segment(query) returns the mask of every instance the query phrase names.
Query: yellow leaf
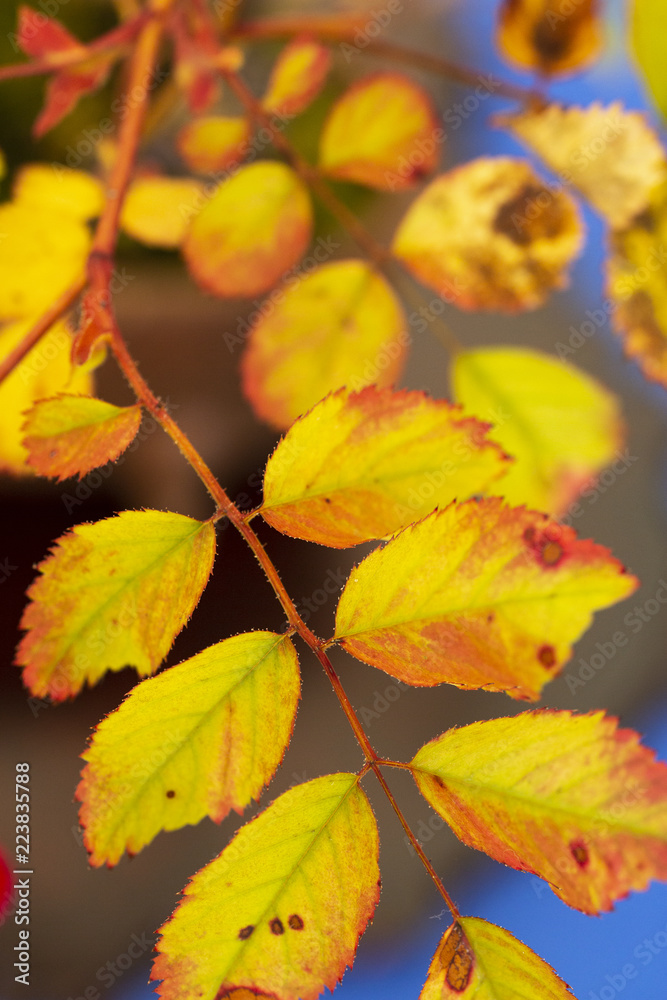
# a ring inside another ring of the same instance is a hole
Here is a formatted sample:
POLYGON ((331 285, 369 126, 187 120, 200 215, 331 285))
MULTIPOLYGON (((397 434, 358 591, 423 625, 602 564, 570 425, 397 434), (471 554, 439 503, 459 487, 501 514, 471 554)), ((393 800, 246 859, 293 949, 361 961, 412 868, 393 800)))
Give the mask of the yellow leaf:
POLYGON ((574 201, 562 191, 553 191, 535 174, 526 162, 507 157, 477 159, 438 177, 411 204, 394 237, 393 250, 417 278, 437 291, 445 300, 467 309, 496 309, 510 312, 537 307, 545 301, 551 291, 567 284, 566 269, 581 248, 582 232, 574 201))
POLYGON ((629 5, 631 22, 631 34, 632 50, 654 102, 661 112, 663 119, 667 118, 667 75, 665 71, 663 37, 665 9, 662 0, 633 0, 629 5))
POLYGON ((245 996, 242 990, 269 995, 274 1000, 316 1000, 325 986, 332 990, 352 961, 359 938, 375 908, 379 894, 378 841, 376 821, 355 774, 341 773, 317 778, 287 791, 241 830, 222 853, 194 876, 184 890, 184 899, 172 917, 162 928, 151 978, 163 981, 157 991, 164 1000, 183 1000, 196 995, 199 1000, 245 996))
POLYGON ((42 475, 55 477, 60 481, 76 474, 83 474, 118 457, 133 440, 141 423, 141 407, 137 405, 120 408, 94 397, 62 394, 56 397, 39 400, 27 413, 23 427, 23 444, 28 452, 27 462, 42 475))
POLYGON ((665 151, 656 132, 649 126, 641 113, 628 111, 618 102, 605 107, 596 102, 587 107, 565 107, 552 103, 541 110, 528 110, 499 120, 501 124, 515 134, 557 174, 562 184, 575 186, 613 228, 625 227, 647 205, 652 188, 667 177, 665 151))
POLYGON ((490 434, 516 459, 498 490, 512 505, 521 503, 555 515, 561 515, 596 475, 617 457, 624 439, 624 427, 617 398, 594 379, 568 363, 538 352, 514 348, 483 348, 460 353, 453 361, 452 384, 454 397, 469 412, 496 423, 490 434))
MULTIPOLYGON (((89 393, 94 390, 90 370, 100 360, 99 356, 86 367, 73 366, 70 360, 72 336, 65 322, 59 322, 51 328, 13 370, 0 385, 0 469, 17 474, 32 474, 33 470, 27 462, 28 453, 23 443, 23 425, 26 411, 38 400, 63 391, 89 393)), ((30 320, 5 325, 0 331, 0 358, 5 358, 26 336, 31 326, 30 320)))
POLYGON ((352 655, 412 685, 431 686, 444 682, 460 687, 504 691, 514 698, 537 700, 544 684, 555 676, 572 654, 572 645, 590 624, 593 612, 621 600, 636 589, 637 582, 605 548, 587 540, 578 540, 570 528, 549 521, 546 515, 504 505, 497 497, 451 505, 412 525, 364 559, 354 570, 343 591, 336 614, 336 639, 352 655))
POLYGON ((603 39, 599 10, 599 0, 579 0, 566 6, 562 0, 503 0, 499 10, 498 45, 505 58, 523 68, 538 71, 543 74, 557 74, 575 71, 590 63, 599 55, 603 39))
POLYGON ((239 169, 235 175, 220 184, 193 223, 183 247, 186 262, 194 278, 204 289, 222 297, 250 296, 259 294, 271 288, 282 275, 300 259, 309 242, 312 226, 312 208, 307 190, 293 170, 279 162, 263 161, 239 169))
POLYGON ((130 186, 121 213, 121 224, 124 231, 133 238, 145 244, 167 248, 177 248, 182 244, 203 198, 204 186, 193 178, 176 178, 155 176, 136 179, 130 186))
POLYGON ((437 166, 440 146, 446 136, 439 126, 428 93, 409 78, 394 72, 382 72, 367 76, 351 86, 334 105, 325 123, 320 141, 319 163, 329 175, 339 179, 352 181, 383 190, 398 190, 411 187, 437 166))
POLYGON ((90 524, 80 524, 58 539, 49 557, 39 565, 41 574, 28 589, 29 600, 20 625, 27 631, 17 651, 17 663, 24 667, 24 682, 34 695, 60 701, 75 695, 86 682, 93 685, 109 670, 119 670, 131 665, 143 676, 156 670, 193 611, 208 580, 215 555, 215 527, 175 513, 145 510, 121 512, 118 516, 90 524))
POLYGON ((577 716, 567 711, 544 710, 481 722, 451 730, 422 747, 412 760, 413 775, 421 792, 463 842, 512 867, 534 873, 547 880, 556 894, 570 905, 591 915, 609 909, 632 889, 644 890, 652 878, 667 880, 667 765, 655 761, 655 752, 641 745, 639 736, 631 730, 617 730, 616 721, 600 712, 577 716))
POLYGON ((218 823, 233 809, 240 813, 270 780, 282 758, 292 731, 300 689, 297 653, 289 638, 269 632, 253 632, 226 639, 135 687, 120 707, 100 723, 83 757, 87 762, 76 795, 83 804, 79 814, 92 865, 115 865, 125 851, 136 854, 163 829, 172 830, 199 822, 206 814, 218 823))
POLYGON ((611 236, 611 251, 607 263, 607 285, 611 300, 609 309, 615 329, 621 334, 626 354, 638 362, 647 378, 667 386, 667 183, 661 185, 653 192, 649 206, 626 229, 613 232, 611 236))
POLYGON ((79 221, 86 221, 100 215, 105 202, 105 192, 102 183, 95 177, 85 172, 66 168, 59 164, 49 165, 40 162, 22 167, 15 180, 13 190, 14 200, 24 206, 46 212, 57 211, 79 221))
POLYGON ((83 221, 61 214, 60 210, 20 203, 0 204, 0 322, 38 315, 52 305, 53 301, 84 276, 87 256, 90 245, 90 234, 83 221))
POLYGON ((314 40, 307 38, 297 38, 283 48, 273 68, 266 92, 262 100, 262 106, 267 112, 291 117, 305 109, 317 95, 325 82, 331 63, 331 54, 327 47, 314 40))
POLYGON ((179 132, 177 143, 180 154, 191 169, 202 174, 225 170, 239 162, 249 150, 250 127, 246 117, 211 116, 196 119, 188 124, 179 132))
POLYGON ((503 473, 510 462, 499 447, 486 439, 487 424, 462 416, 460 410, 443 400, 432 400, 420 392, 396 392, 371 386, 356 394, 342 389, 322 401, 292 426, 267 462, 261 515, 274 527, 290 535, 341 548, 382 537, 396 531, 439 506, 483 492, 503 473))
POLYGON ((357 389, 372 382, 382 386, 393 384, 401 370, 409 338, 402 308, 388 283, 367 263, 355 260, 344 260, 324 265, 301 279, 293 276, 271 297, 270 306, 250 330, 247 348, 242 361, 243 388, 258 415, 277 428, 284 429, 329 392, 346 384, 357 389))
POLYGON ((452 924, 443 936, 429 968, 428 978, 418 1000, 497 1000, 567 1000, 572 1000, 573 995, 568 987, 556 974, 552 968, 524 944, 504 929, 479 918, 465 917, 452 924))

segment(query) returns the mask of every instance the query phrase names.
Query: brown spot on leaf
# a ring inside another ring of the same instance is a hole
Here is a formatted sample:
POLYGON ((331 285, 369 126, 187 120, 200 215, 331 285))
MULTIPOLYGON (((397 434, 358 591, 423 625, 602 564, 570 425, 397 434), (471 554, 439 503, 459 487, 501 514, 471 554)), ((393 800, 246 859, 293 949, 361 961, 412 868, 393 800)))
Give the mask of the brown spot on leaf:
POLYGON ((539 662, 545 667, 548 668, 554 667, 557 661, 555 649, 552 645, 546 644, 540 647, 537 654, 539 662))
POLYGON ((581 869, 587 866, 589 862, 589 852, 582 840, 576 840, 570 843, 570 851, 574 859, 581 869))
POLYGON ((558 542, 551 540, 545 540, 544 544, 541 547, 541 557, 543 562, 549 566, 555 566, 560 562, 564 554, 564 551, 562 547, 558 542))
POLYGON ((280 935, 284 933, 284 927, 281 920, 277 916, 270 921, 269 925, 271 932, 275 935, 280 935))
POLYGON ((239 930, 238 935, 239 939, 244 940, 248 939, 254 930, 254 925, 247 925, 239 930))
POLYGON ((170 789, 166 791, 166 797, 170 799, 174 798, 176 793, 175 792, 175 791, 170 789))
POLYGON ((450 988, 456 992, 463 992, 467 987, 471 977, 474 963, 474 954, 459 923, 454 923, 441 947, 439 958, 442 966, 445 971, 445 978, 450 988))
POLYGON ((528 544, 532 544, 534 542, 536 534, 536 529, 531 526, 524 530, 523 534, 523 538, 528 544))
POLYGON ((288 919, 288 923, 290 928, 294 930, 302 930, 304 926, 304 922, 300 915, 296 914, 292 914, 288 919))

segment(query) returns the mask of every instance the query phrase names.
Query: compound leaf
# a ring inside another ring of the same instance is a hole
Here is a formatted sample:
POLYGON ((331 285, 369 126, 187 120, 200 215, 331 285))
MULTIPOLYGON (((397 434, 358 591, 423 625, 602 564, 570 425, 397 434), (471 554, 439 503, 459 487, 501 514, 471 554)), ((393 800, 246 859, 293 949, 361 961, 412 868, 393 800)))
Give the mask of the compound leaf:
POLYGON ((621 334, 626 354, 637 361, 646 377, 667 386, 667 283, 666 279, 667 201, 667 183, 663 183, 652 194, 649 205, 628 227, 611 233, 611 250, 607 263, 607 280, 610 297, 609 309, 615 329, 621 334))
POLYGON ((53 398, 39 400, 25 416, 23 445, 28 451, 28 462, 40 475, 56 477, 60 481, 76 474, 81 475, 118 457, 130 444, 138 431, 141 420, 141 406, 135 405, 121 408, 94 397, 62 394, 53 398))
POLYGON ((283 48, 272 70, 268 85, 262 103, 265 110, 278 115, 293 116, 305 109, 319 93, 326 79, 331 63, 331 53, 327 47, 314 40, 307 38, 297 38, 283 48))
POLYGON ((523 68, 550 75, 575 71, 588 64, 596 58, 601 50, 603 37, 601 21, 598 10, 600 0, 577 0, 576 5, 565 8, 561 0, 503 0, 500 6, 497 39, 500 50, 509 61, 523 68))
POLYGON ((440 129, 428 93, 408 77, 392 72, 380 72, 365 77, 351 86, 333 106, 324 125, 320 141, 319 164, 328 174, 339 179, 356 182, 382 190, 397 190, 411 187, 436 167, 438 160, 438 143, 444 141, 444 131, 440 129))
POLYGON ((185 897, 169 922, 163 926, 151 978, 163 981, 157 992, 166 1000, 187 1000, 195 994, 201 1000, 249 994, 268 994, 275 1000, 316 1000, 325 985, 332 990, 353 960, 359 938, 373 913, 379 896, 378 833, 371 807, 354 774, 343 773, 324 776, 290 789, 238 832, 226 850, 195 875, 184 891, 185 897))
POLYGON ((597 381, 567 362, 535 351, 503 347, 461 352, 452 363, 452 384, 454 396, 468 411, 493 420, 493 436, 516 459, 498 490, 512 504, 523 503, 555 515, 563 513, 591 479, 618 456, 624 437, 624 427, 617 398, 597 381))
POLYGON ((652 878, 667 879, 667 764, 655 761, 654 751, 642 746, 635 731, 617 729, 615 720, 599 712, 577 716, 568 711, 541 710, 477 723, 449 731, 422 747, 412 761, 413 774, 420 791, 465 843, 514 868, 532 872, 547 880, 556 894, 569 905, 591 915, 612 908, 614 902, 632 890, 645 889, 652 878))
POLYGON ((506 691, 511 697, 536 701, 544 684, 553 678, 571 655, 573 643, 590 624, 593 611, 614 603, 636 590, 637 583, 603 547, 587 540, 578 540, 572 530, 526 508, 510 508, 494 497, 450 506, 405 529, 382 548, 371 553, 351 574, 337 608, 335 638, 353 655, 412 685, 431 686, 445 681, 459 687, 506 691))
POLYGON ((179 133, 177 140, 178 149, 185 162, 194 171, 205 174, 227 169, 241 161, 249 148, 250 127, 247 118, 238 116, 210 116, 196 119, 185 126, 179 133))
POLYGON ((206 814, 218 823, 233 809, 240 813, 270 780, 282 758, 292 731, 300 689, 298 658, 291 639, 269 632, 254 632, 229 638, 135 687, 119 708, 100 723, 83 757, 87 762, 76 795, 81 802, 80 821, 85 830, 85 841, 92 865, 115 865, 125 849, 135 855, 163 829, 172 830, 199 822, 206 814))
POLYGON ((231 177, 221 183, 193 222, 183 246, 185 260, 194 278, 204 289, 222 297, 249 296, 260 294, 272 287, 282 274, 298 261, 308 245, 312 227, 312 210, 309 195, 303 183, 291 168, 276 161, 264 161, 242 167, 231 177))
POLYGON ((194 214, 195 216, 204 197, 204 186, 194 178, 178 178, 155 176, 136 179, 130 186, 121 212, 121 226, 127 234, 137 240, 148 245, 166 248, 177 248, 184 242, 194 214))
MULTIPOLYGON (((94 355, 84 367, 72 365, 70 358, 72 337, 66 323, 60 322, 53 326, 13 369, 0 385, 0 469, 22 476, 35 471, 28 462, 28 452, 23 442, 24 412, 32 407, 36 401, 63 391, 89 393, 93 391, 91 371, 101 360, 101 355, 94 355)), ((8 324, 0 329, 0 359, 6 358, 22 341, 29 331, 31 323, 26 320, 8 324)))
POLYGON ((261 515, 274 527, 290 535, 337 547, 346 547, 393 533, 437 507, 484 492, 504 473, 510 461, 498 446, 486 439, 488 425, 462 415, 459 409, 443 400, 433 400, 420 392, 395 392, 370 386, 355 394, 342 388, 322 401, 292 426, 267 462, 261 515))
POLYGON ((451 925, 443 936, 429 968, 428 978, 418 1000, 515 1000, 520 997, 524 1000, 572 1000, 572 994, 569 988, 556 974, 553 969, 530 949, 506 930, 479 918, 463 917, 451 925))
POLYGON ((551 190, 525 161, 506 157, 473 160, 437 178, 411 203, 394 236, 392 249, 414 276, 440 294, 443 299, 466 309, 495 309, 510 312, 538 307, 552 290, 567 285, 566 269, 581 248, 582 230, 574 201, 563 190, 551 190))
POLYGON ((75 695, 85 683, 95 684, 106 671, 134 666, 142 676, 155 671, 193 611, 211 573, 215 551, 215 527, 175 513, 150 510, 128 511, 95 523, 80 524, 57 540, 49 557, 39 565, 41 574, 28 589, 29 601, 20 624, 27 632, 17 650, 17 663, 24 667, 24 682, 34 695, 60 701, 75 695))
POLYGON ((574 184, 600 214, 615 228, 625 227, 646 205, 652 189, 667 176, 665 152, 657 134, 648 124, 641 113, 628 111, 618 102, 605 107, 597 102, 585 107, 564 107, 553 103, 539 109, 527 109, 518 114, 501 118, 501 123, 519 138, 555 172, 563 185, 574 184))
POLYGON ((251 327, 242 363, 243 388, 258 415, 277 428, 284 429, 331 391, 346 385, 356 388, 372 383, 385 386, 393 383, 401 371, 409 339, 403 309, 386 280, 364 261, 344 260, 324 265, 301 279, 290 278, 285 289, 273 294, 270 308, 251 327))

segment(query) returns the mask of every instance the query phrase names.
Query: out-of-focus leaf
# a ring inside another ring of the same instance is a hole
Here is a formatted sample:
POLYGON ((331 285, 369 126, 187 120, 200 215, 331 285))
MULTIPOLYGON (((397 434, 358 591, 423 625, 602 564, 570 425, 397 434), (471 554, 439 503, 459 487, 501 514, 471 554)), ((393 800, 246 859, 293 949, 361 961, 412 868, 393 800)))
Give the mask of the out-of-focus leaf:
POLYGON ((204 174, 225 170, 241 161, 249 148, 250 127, 246 117, 211 116, 196 119, 188 124, 179 132, 177 143, 179 151, 184 160, 193 171, 204 174))
POLYGON ((263 161, 240 168, 234 176, 222 182, 192 224, 183 247, 186 263, 194 278, 204 289, 222 297, 250 296, 260 294, 273 286, 283 274, 299 260, 308 245, 312 227, 312 211, 309 195, 303 183, 291 168, 276 161, 263 161))
POLYGON ((582 229, 573 200, 563 191, 550 189, 524 161, 505 157, 477 159, 436 178, 413 202, 400 223, 393 240, 393 250, 417 278, 435 290, 447 301, 467 309, 496 309, 510 312, 541 306, 552 290, 567 285, 566 270, 581 247, 582 229))
POLYGON ((306 108, 318 94, 323 86, 331 64, 331 54, 329 49, 317 41, 307 38, 297 38, 283 48, 273 68, 266 92, 262 100, 262 105, 267 112, 279 115, 294 116, 306 108))
POLYGON ((271 298, 270 306, 251 328, 242 363, 243 388, 258 415, 277 428, 284 429, 331 391, 345 384, 358 388, 371 382, 383 386, 393 383, 401 370, 409 341, 403 309, 387 281, 364 261, 346 260, 326 264, 303 277, 294 274, 271 298))
POLYGON ((22 167, 14 182, 13 192, 15 201, 29 208, 49 213, 57 211, 74 219, 84 222, 101 214, 105 198, 104 187, 96 177, 82 171, 69 169, 58 164, 51 165, 35 163, 22 167))
POLYGON ((333 177, 363 184, 382 190, 395 190, 411 187, 437 166, 440 145, 444 140, 444 130, 439 127, 428 93, 408 77, 392 72, 383 72, 370 75, 352 85, 333 106, 324 126, 320 141, 319 161, 322 168, 333 177))
POLYGON ((614 327, 621 334, 626 354, 637 361, 647 378, 667 386, 667 183, 663 183, 653 192, 649 206, 627 228, 612 232, 610 253, 607 263, 607 286, 611 301, 604 306, 611 315, 614 327))
POLYGON ((587 107, 564 107, 553 103, 540 110, 527 110, 501 119, 502 124, 515 134, 555 172, 563 185, 573 184, 613 228, 623 228, 647 205, 652 189, 667 177, 667 163, 664 149, 655 131, 649 127, 642 113, 626 111, 620 103, 605 106, 595 103, 587 107))
POLYGON ((503 0, 500 6, 497 39, 501 53, 511 62, 523 68, 549 75, 576 71, 586 66, 599 55, 603 40, 602 26, 599 11, 599 0, 579 0, 567 4, 560 0, 503 0))
POLYGON ((452 363, 453 396, 470 413, 496 421, 490 434, 516 459, 497 490, 512 504, 522 503, 554 515, 562 514, 590 480, 617 457, 624 438, 624 427, 617 398, 597 381, 567 362, 534 351, 503 347, 461 352, 452 363))
POLYGON ((204 186, 193 178, 156 177, 140 178, 134 181, 128 190, 121 214, 121 225, 126 233, 142 243, 165 248, 177 248, 183 243, 192 223, 192 218, 197 212, 204 199, 204 186))
POLYGON ((664 57, 665 8, 662 0, 630 0, 631 20, 631 37, 634 54, 647 83, 651 94, 664 119, 667 119, 667 68, 664 57))

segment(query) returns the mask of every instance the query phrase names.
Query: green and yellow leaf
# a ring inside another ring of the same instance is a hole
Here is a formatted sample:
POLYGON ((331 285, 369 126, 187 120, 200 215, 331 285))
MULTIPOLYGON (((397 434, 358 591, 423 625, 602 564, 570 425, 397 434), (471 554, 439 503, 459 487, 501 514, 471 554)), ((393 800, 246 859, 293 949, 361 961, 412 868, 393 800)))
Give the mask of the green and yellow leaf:
POLYGON ((580 494, 585 485, 618 456, 624 439, 624 426, 617 398, 597 381, 569 363, 535 351, 503 347, 461 352, 452 363, 452 385, 454 398, 469 412, 494 421, 492 436, 516 459, 498 489, 511 505, 522 503, 554 515, 561 515, 580 494))
POLYGON ((244 391, 259 416, 275 427, 283 430, 330 392, 346 384, 357 389, 372 382, 382 386, 393 384, 401 371, 409 339, 404 312, 389 284, 367 263, 357 260, 345 260, 326 264, 301 279, 293 278, 271 296, 271 307, 251 328, 241 367, 244 391))
POLYGON ((178 149, 185 162, 193 171, 204 174, 228 169, 241 161, 249 148, 250 128, 248 121, 245 117, 233 116, 211 116, 196 119, 186 125, 179 133, 177 140, 178 149))
POLYGON ((161 932, 151 978, 162 982, 157 991, 164 1000, 187 1000, 196 994, 198 1000, 266 994, 274 1000, 316 1000, 325 986, 332 990, 352 962, 360 936, 373 913, 379 896, 378 833, 371 807, 354 774, 342 773, 321 777, 290 789, 241 829, 223 852, 195 875, 184 891, 185 898, 161 932))
POLYGON ((626 229, 612 232, 610 253, 607 263, 607 285, 610 298, 610 311, 614 328, 620 333, 626 354, 638 362, 646 378, 667 385, 667 182, 654 190, 649 206, 626 229))
POLYGON ((118 407, 94 397, 62 394, 56 397, 38 400, 25 416, 23 444, 28 453, 27 462, 41 475, 55 477, 60 481, 76 474, 80 477, 87 472, 116 458, 130 445, 137 433, 141 422, 141 407, 137 404, 127 407, 118 407))
POLYGON ((667 75, 664 58, 663 38, 665 9, 662 0, 634 0, 629 4, 631 21, 631 43, 635 58, 641 70, 655 104, 662 114, 663 120, 667 119, 667 75))
POLYGON ((336 616, 336 640, 354 656, 412 685, 429 686, 444 682, 460 687, 504 691, 516 699, 537 700, 545 683, 556 675, 572 654, 572 644, 590 624, 593 612, 621 600, 636 589, 637 582, 605 548, 587 540, 578 540, 573 531, 530 509, 509 507, 496 497, 449 506, 412 525, 362 561, 353 571, 340 599, 336 616))
POLYGON ((235 175, 221 183, 193 222, 183 247, 186 263, 195 280, 206 290, 222 297, 251 296, 261 294, 273 286, 283 274, 297 263, 309 243, 312 227, 312 210, 309 195, 303 183, 290 167, 275 161, 263 161, 239 168, 235 175))
POLYGON ((502 0, 500 7, 497 40, 501 52, 506 59, 522 68, 549 75, 572 72, 586 66, 599 56, 603 40, 602 26, 599 11, 599 0, 580 0, 566 7, 561 0, 502 0))
POLYGON ((444 130, 440 128, 428 93, 411 79, 395 72, 379 72, 365 77, 351 86, 333 106, 325 123, 320 140, 319 165, 331 176, 341 180, 352 181, 382 190, 398 190, 411 187, 437 167, 440 145, 444 140, 444 130))
MULTIPOLYGON (((72 365, 70 358, 72 336, 66 322, 59 322, 49 330, 0 384, 0 470, 19 475, 31 474, 35 471, 28 461, 28 452, 23 442, 25 413, 39 400, 63 391, 89 393, 93 391, 93 381, 91 371, 101 360, 100 356, 93 357, 85 367, 72 365)), ((26 320, 4 325, 0 331, 0 359, 4 359, 19 345, 30 330, 31 322, 26 320)))
POLYGON ((304 110, 315 98, 324 85, 331 63, 331 54, 328 48, 315 40, 306 37, 295 39, 283 48, 272 70, 266 92, 262 100, 262 105, 265 111, 279 115, 293 116, 304 110))
POLYGON ((463 917, 451 925, 442 938, 429 969, 428 978, 418 1000, 518 1000, 572 1000, 573 995, 570 990, 549 965, 524 944, 504 929, 479 918, 463 917))
POLYGON ((85 172, 64 167, 59 164, 49 165, 42 163, 34 163, 22 167, 14 181, 13 194, 15 202, 34 210, 50 212, 59 211, 73 219, 83 222, 101 215, 105 197, 104 187, 99 179, 85 172))
POLYGON ((591 915, 612 908, 614 902, 632 890, 645 890, 652 878, 667 880, 667 765, 656 761, 654 751, 642 746, 636 732, 616 729, 616 721, 600 712, 577 716, 567 711, 541 710, 507 718, 494 719, 451 730, 422 747, 412 761, 413 774, 421 792, 463 842, 512 867, 534 873, 548 881, 555 893, 569 905, 591 915))
POLYGON ((337 547, 346 547, 391 534, 440 506, 487 491, 511 463, 499 447, 485 438, 489 426, 473 418, 463 417, 459 409, 443 400, 433 400, 420 392, 395 392, 370 386, 356 394, 342 388, 326 398, 292 426, 267 462, 261 514, 272 526, 289 535, 337 547))
POLYGON ((77 281, 83 281, 91 239, 89 231, 83 221, 63 214, 57 207, 53 209, 18 202, 0 204, 0 322, 38 316, 52 305, 55 300, 77 281))
POLYGON ((300 688, 297 652, 289 638, 269 632, 254 632, 229 638, 135 687, 119 708, 100 723, 83 758, 87 761, 76 795, 81 802, 80 821, 85 830, 85 843, 92 865, 115 865, 125 850, 134 855, 162 831, 197 823, 206 815, 218 823, 233 809, 240 813, 271 779, 284 754, 292 732, 300 688))
POLYGON ((193 178, 180 178, 152 176, 137 179, 131 184, 124 202, 121 214, 121 224, 124 231, 134 239, 145 244, 170 249, 179 248, 185 239, 195 216, 204 198, 204 185, 193 178))
POLYGON ((647 205, 652 189, 667 177, 667 162, 664 149, 657 134, 647 123, 644 114, 625 110, 619 101, 606 107, 596 102, 586 107, 566 107, 552 103, 541 109, 528 109, 514 115, 503 117, 500 121, 557 174, 561 185, 574 185, 613 228, 623 228, 647 205))
POLYGON ((478 158, 438 177, 412 202, 395 233, 392 249, 414 276, 437 292, 444 299, 466 309, 495 309, 510 312, 539 307, 552 291, 567 284, 567 268, 579 251, 582 240, 582 228, 574 201, 562 190, 553 190, 535 174, 527 162, 507 157, 478 158))
POLYGON ((107 670, 119 670, 132 665, 143 676, 155 671, 193 611, 210 576, 215 552, 215 531, 212 524, 169 512, 147 510, 129 511, 95 523, 79 524, 58 539, 49 557, 38 566, 41 574, 28 589, 30 601, 24 612, 20 626, 27 631, 17 650, 17 663, 24 667, 24 682, 33 694, 60 702, 75 695, 86 683, 95 684, 107 670))

